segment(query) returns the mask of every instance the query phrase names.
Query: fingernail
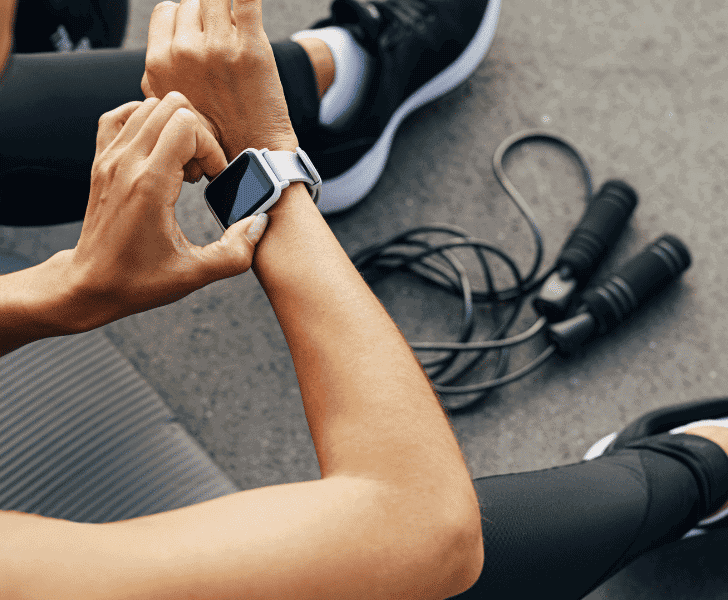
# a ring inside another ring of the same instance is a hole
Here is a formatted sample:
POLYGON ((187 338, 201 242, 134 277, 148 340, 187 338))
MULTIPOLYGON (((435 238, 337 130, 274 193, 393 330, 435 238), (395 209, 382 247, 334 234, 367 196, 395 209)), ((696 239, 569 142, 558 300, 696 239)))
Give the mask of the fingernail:
POLYGON ((247 239, 254 245, 260 240, 265 230, 269 220, 267 213, 262 213, 257 215, 253 222, 245 234, 247 239))

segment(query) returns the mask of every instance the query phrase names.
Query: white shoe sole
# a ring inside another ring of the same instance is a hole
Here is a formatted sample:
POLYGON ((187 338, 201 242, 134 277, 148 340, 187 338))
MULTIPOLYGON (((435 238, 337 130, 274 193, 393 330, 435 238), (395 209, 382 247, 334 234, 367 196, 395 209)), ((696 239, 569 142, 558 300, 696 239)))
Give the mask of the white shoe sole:
MULTIPOLYGON (((617 437, 618 431, 606 436, 597 442, 588 450, 584 456, 584 460, 591 460, 602 455, 611 442, 617 437)), ((690 530, 682 537, 684 539, 705 533, 700 527, 709 525, 728 517, 728 508, 719 512, 714 515, 699 522, 697 527, 690 530)), ((693 422, 670 430, 670 433, 682 433, 687 429, 702 425, 715 425, 728 428, 728 417, 718 419, 710 419, 693 422)))
POLYGON ((321 197, 317 205, 323 215, 344 211, 356 204, 369 193, 381 176, 388 158, 394 136, 399 125, 410 113, 450 91, 465 81, 475 70, 485 57, 493 41, 500 11, 500 0, 489 0, 483 19, 475 35, 463 52, 455 61, 414 93, 395 111, 376 144, 350 169, 335 178, 323 181, 321 197))

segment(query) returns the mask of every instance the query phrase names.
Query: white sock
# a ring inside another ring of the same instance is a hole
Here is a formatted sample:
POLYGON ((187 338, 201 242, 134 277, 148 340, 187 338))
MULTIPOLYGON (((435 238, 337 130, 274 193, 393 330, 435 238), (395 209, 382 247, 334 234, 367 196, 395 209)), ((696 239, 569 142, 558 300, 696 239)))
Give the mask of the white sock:
POLYGON ((322 40, 329 48, 333 56, 335 67, 335 76, 333 82, 324 95, 320 102, 319 120, 322 125, 334 130, 345 129, 364 99, 373 59, 356 41, 346 29, 334 25, 325 28, 300 31, 291 36, 292 41, 307 37, 314 37, 322 40))

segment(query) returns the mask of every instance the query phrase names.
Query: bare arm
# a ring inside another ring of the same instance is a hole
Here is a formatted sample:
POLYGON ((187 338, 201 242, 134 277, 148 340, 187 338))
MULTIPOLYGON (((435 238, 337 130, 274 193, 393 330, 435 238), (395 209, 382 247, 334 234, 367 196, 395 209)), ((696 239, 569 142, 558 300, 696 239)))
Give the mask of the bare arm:
POLYGON ((379 507, 393 531, 399 530, 404 538, 421 527, 423 535, 442 518, 443 536, 450 527, 472 570, 479 572, 482 548, 478 503, 468 472, 449 423, 430 384, 398 329, 352 264, 300 184, 271 213, 269 231, 258 246, 253 267, 272 304, 291 350, 323 478, 338 476, 358 477, 386 484, 399 505, 388 499, 379 507))
POLYGON ((21 271, 0 276, 0 357, 28 343, 47 337, 58 336, 72 332, 74 324, 69 317, 67 328, 63 327, 63 316, 64 306, 71 304, 72 295, 63 276, 64 263, 63 254, 58 254, 41 264, 21 271))

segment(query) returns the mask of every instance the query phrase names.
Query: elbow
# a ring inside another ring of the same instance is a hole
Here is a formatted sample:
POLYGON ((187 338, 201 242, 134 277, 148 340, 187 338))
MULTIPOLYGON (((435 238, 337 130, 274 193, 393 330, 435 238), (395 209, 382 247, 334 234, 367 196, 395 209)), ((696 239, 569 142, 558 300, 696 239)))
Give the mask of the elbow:
POLYGON ((476 500, 475 506, 457 516, 448 516, 445 520, 446 531, 442 538, 444 542, 440 548, 439 560, 443 565, 447 565, 441 572, 440 584, 444 592, 443 598, 450 598, 466 591, 475 585, 481 574, 484 561, 484 549, 480 511, 476 500))
POLYGON ((426 519, 417 518, 418 526, 410 519, 408 526, 409 530, 408 540, 412 558, 416 557, 414 563, 410 563, 409 579, 417 581, 416 589, 410 587, 412 594, 403 594, 402 597, 433 600, 444 600, 462 593, 474 586, 480 577, 484 560, 484 550, 479 502, 472 488, 458 495, 450 493, 447 499, 429 505, 426 519), (417 550, 412 542, 413 538, 417 539, 417 550))

